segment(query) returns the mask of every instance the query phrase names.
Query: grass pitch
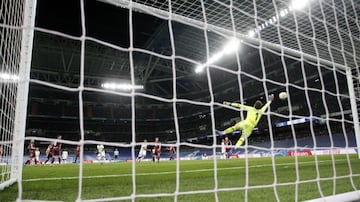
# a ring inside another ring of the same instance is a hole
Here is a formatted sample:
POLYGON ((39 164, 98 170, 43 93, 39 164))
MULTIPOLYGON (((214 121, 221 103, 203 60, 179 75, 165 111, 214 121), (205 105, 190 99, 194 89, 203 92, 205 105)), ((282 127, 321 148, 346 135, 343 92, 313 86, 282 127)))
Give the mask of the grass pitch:
MULTIPOLYGON (((281 157, 275 158, 276 166, 272 166, 272 158, 246 159, 217 160, 217 172, 216 176, 217 184, 215 183, 214 160, 180 161, 180 174, 176 175, 176 161, 165 161, 158 163, 146 162, 136 163, 136 189, 137 201, 174 201, 174 196, 170 196, 179 188, 178 201, 215 201, 217 196, 220 201, 244 201, 246 197, 250 201, 277 201, 276 194, 280 201, 301 201, 320 197, 320 191, 325 195, 331 195, 335 192, 339 193, 357 190, 360 188, 360 161, 355 154, 350 156, 350 162, 345 155, 336 155, 333 162, 331 156, 318 156, 318 176, 315 164, 315 157, 298 157, 298 163, 296 167, 295 157, 281 157), (213 192, 205 193, 215 189, 216 186, 218 190, 217 195, 213 192), (154 197, 154 194, 162 194, 162 197, 154 197), (352 169, 352 178, 348 177, 352 169), (178 187, 176 182, 177 176, 179 180, 178 187), (151 199, 144 197, 151 195, 151 199), (334 180, 334 176, 339 178, 334 180)), ((79 165, 71 164, 58 166, 24 166, 23 171, 23 199, 34 200, 48 200, 75 201, 78 196, 79 178, 79 165)), ((83 200, 100 198, 104 199, 112 197, 129 197, 133 192, 132 163, 110 163, 108 164, 83 164, 83 171, 81 199, 83 200)), ((18 188, 16 184, 0 192, 0 201, 13 201, 17 199, 18 188)))

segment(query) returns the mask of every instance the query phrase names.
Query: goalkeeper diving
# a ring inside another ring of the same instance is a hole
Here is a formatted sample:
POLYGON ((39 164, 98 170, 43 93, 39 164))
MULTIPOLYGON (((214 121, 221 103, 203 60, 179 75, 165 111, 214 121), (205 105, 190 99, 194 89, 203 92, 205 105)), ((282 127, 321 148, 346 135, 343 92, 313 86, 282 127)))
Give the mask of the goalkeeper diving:
POLYGON ((250 136, 260 120, 263 114, 268 108, 272 102, 274 98, 274 94, 270 94, 272 95, 269 95, 268 101, 265 105, 259 100, 256 101, 253 106, 249 106, 237 103, 226 102, 223 102, 224 105, 231 106, 237 108, 241 108, 246 110, 247 111, 247 115, 245 119, 241 121, 221 132, 220 131, 221 135, 226 135, 232 133, 236 131, 241 131, 241 136, 237 142, 235 146, 238 147, 242 146, 246 139, 250 136))

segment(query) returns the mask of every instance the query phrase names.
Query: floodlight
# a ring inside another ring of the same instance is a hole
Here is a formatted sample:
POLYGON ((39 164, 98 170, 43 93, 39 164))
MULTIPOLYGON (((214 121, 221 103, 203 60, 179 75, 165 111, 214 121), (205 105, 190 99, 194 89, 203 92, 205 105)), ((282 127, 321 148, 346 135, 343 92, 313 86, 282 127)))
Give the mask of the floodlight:
POLYGON ((310 0, 294 0, 291 2, 291 6, 289 6, 293 9, 298 10, 302 9, 308 4, 310 0))
POLYGON ((286 10, 285 9, 280 11, 280 16, 282 17, 286 16, 286 10))
POLYGON ((225 54, 228 54, 234 52, 238 49, 240 44, 240 40, 236 39, 237 38, 232 38, 224 47, 223 51, 221 51, 225 54))
POLYGON ((0 81, 11 82, 15 82, 19 80, 19 77, 18 76, 14 74, 4 73, 0 73, 0 81))
POLYGON ((224 55, 229 54, 236 51, 239 48, 240 42, 238 39, 234 38, 231 39, 231 40, 227 42, 222 51, 219 52, 214 55, 205 63, 196 67, 195 72, 198 73, 202 72, 203 70, 206 66, 214 63, 223 57, 224 55))
POLYGON ((196 67, 195 71, 196 73, 200 73, 204 70, 205 66, 204 65, 200 65, 196 67))
POLYGON ((135 90, 139 90, 144 89, 144 86, 142 85, 134 85, 123 83, 116 83, 106 82, 102 84, 101 87, 106 89, 115 90, 123 90, 128 91, 133 89, 135 90))
POLYGON ((273 16, 272 19, 274 23, 277 22, 277 17, 275 16, 273 16))
POLYGON ((254 30, 250 30, 248 33, 249 38, 250 37, 254 37, 255 35, 255 31, 254 30))
POLYGON ((227 51, 225 49, 221 52, 217 53, 210 58, 207 62, 206 64, 212 64, 217 61, 223 57, 223 55, 227 53, 227 51))

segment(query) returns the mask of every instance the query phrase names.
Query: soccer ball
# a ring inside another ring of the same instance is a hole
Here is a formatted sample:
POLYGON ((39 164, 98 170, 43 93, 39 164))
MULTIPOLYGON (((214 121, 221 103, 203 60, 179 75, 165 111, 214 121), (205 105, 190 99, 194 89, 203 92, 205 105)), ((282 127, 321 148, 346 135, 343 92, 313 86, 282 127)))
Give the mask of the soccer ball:
POLYGON ((279 94, 279 99, 284 100, 288 98, 288 94, 286 92, 282 92, 280 93, 279 94))

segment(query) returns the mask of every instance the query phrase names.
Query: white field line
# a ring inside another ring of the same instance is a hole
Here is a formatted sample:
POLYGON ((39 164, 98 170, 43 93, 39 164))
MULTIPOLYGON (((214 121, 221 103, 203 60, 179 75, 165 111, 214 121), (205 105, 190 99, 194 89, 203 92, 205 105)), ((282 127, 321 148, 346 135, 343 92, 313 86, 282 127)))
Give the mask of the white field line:
MULTIPOLYGON (((43 181, 64 180, 73 180, 78 179, 78 176, 74 177, 75 176, 71 177, 63 177, 55 178, 57 177, 51 178, 41 178, 25 179, 21 182, 30 182, 43 181)), ((109 175, 89 176, 83 176, 83 179, 100 178, 124 177, 133 176, 131 175, 133 174, 130 173, 126 174, 109 175)), ((136 173, 136 176, 158 175, 160 175, 176 174, 176 172, 174 171, 168 171, 166 172, 160 172, 140 173, 136 173)), ((179 173, 186 173, 207 172, 212 171, 215 169, 202 169, 192 170, 182 171, 179 173)), ((240 166, 238 167, 219 168, 216 170, 231 170, 242 169, 246 167, 244 166, 240 166)), ((247 166, 250 168, 254 168, 269 167, 273 165, 271 164, 259 164, 261 165, 247 166)), ((277 166, 285 166, 294 165, 294 163, 279 163, 281 164, 277 164, 277 166)), ((298 162, 301 164, 311 164, 315 162, 313 161, 307 161, 303 162, 298 162)), ((317 162, 321 163, 331 162, 333 160, 325 160, 317 162)), ((347 161, 347 159, 342 159, 340 160, 335 160, 336 162, 347 161)))

